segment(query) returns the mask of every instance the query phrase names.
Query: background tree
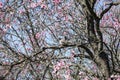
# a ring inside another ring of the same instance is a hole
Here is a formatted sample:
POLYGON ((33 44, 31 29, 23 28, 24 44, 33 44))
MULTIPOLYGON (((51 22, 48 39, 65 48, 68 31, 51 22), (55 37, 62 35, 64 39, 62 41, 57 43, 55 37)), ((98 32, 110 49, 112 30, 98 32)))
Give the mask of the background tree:
POLYGON ((120 78, 119 74, 120 74, 120 45, 120 20, 119 13, 120 5, 119 7, 120 2, 116 0, 75 0, 77 1, 71 0, 7 0, 3 1, 1 0, 0 3, 0 74, 4 79, 9 80, 49 80, 89 80, 97 79, 100 80, 107 80, 108 78, 117 76, 117 78, 120 78))

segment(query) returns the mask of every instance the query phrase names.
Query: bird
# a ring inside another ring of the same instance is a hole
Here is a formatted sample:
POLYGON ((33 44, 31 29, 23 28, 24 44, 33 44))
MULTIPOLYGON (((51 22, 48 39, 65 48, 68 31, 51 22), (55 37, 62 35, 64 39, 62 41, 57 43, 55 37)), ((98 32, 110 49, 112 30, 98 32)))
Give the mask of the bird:
POLYGON ((65 39, 63 38, 59 38, 59 43, 61 46, 65 44, 65 39))
POLYGON ((70 44, 70 41, 66 39, 68 38, 66 37, 62 37, 64 38, 59 38, 59 44, 62 46, 66 46, 70 44))

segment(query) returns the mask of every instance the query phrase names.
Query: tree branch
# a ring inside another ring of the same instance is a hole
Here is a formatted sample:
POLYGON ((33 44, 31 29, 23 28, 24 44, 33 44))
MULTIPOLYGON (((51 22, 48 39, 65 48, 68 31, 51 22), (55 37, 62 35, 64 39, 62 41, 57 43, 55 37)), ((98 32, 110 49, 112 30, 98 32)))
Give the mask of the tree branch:
MULTIPOLYGON (((86 56, 86 58, 90 58, 88 59, 93 58, 93 55, 91 51, 85 46, 83 46, 87 44, 88 43, 85 44, 70 44, 63 46, 53 46, 47 47, 43 47, 41 51, 33 55, 33 57, 39 54, 40 53, 41 53, 47 49, 56 49, 54 50, 59 49, 70 47, 80 47, 86 50, 90 57, 86 56)), ((81 55, 75 55, 75 57, 79 56, 81 55)))
POLYGON ((111 8, 112 6, 116 6, 120 4, 120 2, 115 2, 113 3, 106 3, 106 5, 111 5, 109 7, 102 11, 102 13, 100 15, 100 20, 102 18, 104 14, 108 12, 111 8))

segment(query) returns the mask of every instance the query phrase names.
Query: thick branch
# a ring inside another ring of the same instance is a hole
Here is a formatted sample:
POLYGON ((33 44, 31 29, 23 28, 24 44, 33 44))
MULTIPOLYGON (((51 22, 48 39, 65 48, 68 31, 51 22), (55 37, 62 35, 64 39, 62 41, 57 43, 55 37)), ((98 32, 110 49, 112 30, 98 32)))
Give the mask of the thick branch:
POLYGON ((69 44, 71 45, 61 46, 62 45, 58 46, 53 46, 47 47, 43 47, 41 51, 33 55, 34 56, 39 55, 37 54, 41 53, 47 49, 56 49, 54 50, 59 49, 71 47, 80 47, 86 50, 87 53, 89 54, 90 58, 93 58, 93 55, 91 51, 85 46, 83 46, 87 44, 69 44))
POLYGON ((91 8, 90 4, 94 4, 91 6, 95 6, 94 5, 96 1, 95 1, 92 3, 93 2, 89 3, 88 0, 85 0, 86 4, 86 5, 92 16, 96 19, 98 19, 98 18, 92 7, 91 8))

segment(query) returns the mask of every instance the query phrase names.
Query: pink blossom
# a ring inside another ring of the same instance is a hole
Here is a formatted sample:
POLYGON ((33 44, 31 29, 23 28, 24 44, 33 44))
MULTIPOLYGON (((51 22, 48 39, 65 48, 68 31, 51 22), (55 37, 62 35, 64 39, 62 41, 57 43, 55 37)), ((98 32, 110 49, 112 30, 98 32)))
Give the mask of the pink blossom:
POLYGON ((72 71, 68 68, 67 70, 66 68, 66 74, 68 74, 68 76, 71 72, 72 71))
POLYGON ((67 32, 63 32, 64 35, 67 35, 67 32))
POLYGON ((60 66, 55 66, 55 70, 59 70, 60 68, 60 66))
POLYGON ((26 11, 23 10, 19 10, 19 13, 22 14, 26 11))
POLYGON ((59 4, 60 2, 60 0, 53 0, 53 1, 55 4, 59 4))
POLYGON ((65 75, 66 80, 71 80, 71 79, 70 75, 65 75))
POLYGON ((64 61, 61 60, 60 62, 60 66, 64 66, 65 65, 64 61))
POLYGON ((57 63, 57 64, 53 66, 54 70, 53 73, 54 73, 64 67, 65 65, 64 61, 61 60, 61 61, 57 63))
POLYGON ((73 50, 70 56, 71 61, 74 61, 75 52, 73 50))
POLYGON ((45 9, 46 8, 48 7, 44 4, 41 4, 41 8, 45 9))
POLYGON ((120 80, 120 74, 117 79, 118 80, 120 80))
POLYGON ((87 75, 84 79, 85 80, 89 80, 87 75))
POLYGON ((7 17, 4 22, 5 24, 9 24, 10 22, 10 17, 7 17))
POLYGON ((0 12, 0 16, 1 20, 5 15, 4 12, 0 12))
POLYGON ((105 20, 108 20, 109 18, 109 16, 107 14, 105 17, 105 20))
POLYGON ((81 76, 85 75, 84 74, 84 72, 80 71, 79 74, 81 76))
POLYGON ((65 21, 68 21, 68 16, 65 16, 65 21))
POLYGON ((37 7, 37 4, 33 2, 30 4, 30 8, 34 8, 37 7))
POLYGON ((1 1, 0 3, 0 8, 2 8, 3 7, 3 3, 1 1))
POLYGON ((38 39, 40 38, 40 33, 39 32, 37 33, 36 34, 35 36, 37 40, 38 39))
POLYGON ((6 24, 7 29, 8 28, 11 28, 11 25, 10 24, 6 24))
POLYGON ((94 77, 93 80, 100 80, 98 78, 94 77))
POLYGON ((31 48, 27 48, 28 51, 33 50, 31 48))

